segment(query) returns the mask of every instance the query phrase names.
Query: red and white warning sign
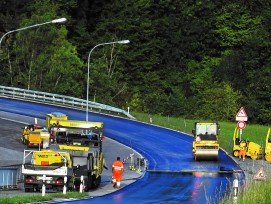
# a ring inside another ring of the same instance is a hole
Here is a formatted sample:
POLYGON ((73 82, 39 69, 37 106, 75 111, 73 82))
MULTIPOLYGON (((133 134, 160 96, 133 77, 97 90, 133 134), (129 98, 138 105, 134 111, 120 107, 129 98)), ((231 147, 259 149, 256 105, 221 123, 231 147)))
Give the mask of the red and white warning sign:
POLYGON ((248 119, 248 117, 246 113, 244 108, 242 106, 236 115, 236 121, 247 121, 248 119))
POLYGON ((246 127, 246 123, 243 121, 239 121, 237 124, 237 126, 240 130, 245 128, 246 127))
POLYGON ((266 178, 265 179, 265 174, 262 166, 254 176, 254 180, 265 180, 266 178))

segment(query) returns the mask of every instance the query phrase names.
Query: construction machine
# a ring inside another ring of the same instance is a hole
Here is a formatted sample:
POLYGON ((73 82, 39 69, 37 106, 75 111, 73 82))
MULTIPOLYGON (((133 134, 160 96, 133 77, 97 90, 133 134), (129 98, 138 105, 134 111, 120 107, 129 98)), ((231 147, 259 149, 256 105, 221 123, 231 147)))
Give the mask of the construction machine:
POLYGON ((43 184, 45 184, 47 189, 58 191, 62 191, 65 184, 71 190, 73 186, 73 175, 72 162, 69 153, 50 150, 48 149, 44 149, 40 151, 24 150, 24 157, 22 167, 22 173, 24 177, 24 184, 25 192, 37 192, 41 190, 43 184))
POLYGON ((33 125, 28 125, 23 128, 23 133, 21 139, 23 144, 27 145, 27 147, 42 147, 44 144, 46 149, 47 146, 48 148, 50 135, 46 128, 40 127, 33 125))
MULTIPOLYGON (((65 151, 71 155, 72 164, 74 176, 74 189, 78 191, 81 183, 85 192, 91 189, 96 188, 100 185, 101 179, 101 174, 103 170, 104 166, 104 159, 102 149, 102 140, 103 138, 102 133, 102 129, 96 127, 89 127, 87 122, 83 121, 80 122, 85 122, 85 126, 74 127, 75 124, 68 126, 62 126, 54 125, 50 127, 51 133, 53 132, 55 135, 55 143, 50 145, 51 148, 57 148, 61 151, 65 151)), ((103 127, 103 123, 99 123, 99 127, 103 127)))
POLYGON ((270 163, 271 159, 271 146, 270 131, 270 127, 267 132, 266 139, 265 153, 265 157, 266 161, 269 161, 270 163))
POLYGON ((249 141, 248 139, 240 140, 239 135, 240 135, 240 131, 239 128, 236 127, 234 131, 233 142, 233 156, 235 157, 239 157, 239 152, 244 145, 246 152, 246 156, 251 157, 252 160, 255 160, 261 157, 262 153, 262 148, 259 144, 249 141))
POLYGON ((194 135, 193 147, 193 151, 194 159, 197 160, 218 160, 219 145, 218 141, 218 137, 220 129, 219 124, 216 122, 195 122, 194 127, 192 131, 193 137, 194 135))
POLYGON ((68 116, 63 113, 59 112, 52 112, 54 113, 47 114, 46 117, 46 126, 51 133, 50 138, 50 143, 54 143, 57 142, 56 139, 56 132, 58 132, 58 137, 61 138, 61 134, 64 134, 65 132, 57 130, 58 131, 51 130, 52 128, 55 129, 54 127, 56 127, 58 129, 62 127, 66 127, 70 128, 79 129, 81 128, 85 130, 89 129, 96 129, 101 130, 103 127, 103 123, 99 122, 84 121, 76 120, 68 120, 68 116))

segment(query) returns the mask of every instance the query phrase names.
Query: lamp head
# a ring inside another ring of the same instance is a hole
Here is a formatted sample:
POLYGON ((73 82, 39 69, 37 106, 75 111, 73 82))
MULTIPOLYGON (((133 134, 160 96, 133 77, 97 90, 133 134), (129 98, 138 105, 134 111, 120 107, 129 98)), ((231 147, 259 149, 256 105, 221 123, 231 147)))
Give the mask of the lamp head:
POLYGON ((127 44, 131 42, 128 40, 121 40, 123 41, 118 41, 115 43, 122 44, 127 44))
POLYGON ((53 23, 61 23, 66 21, 68 19, 64 18, 59 18, 61 19, 57 19, 50 21, 53 23))

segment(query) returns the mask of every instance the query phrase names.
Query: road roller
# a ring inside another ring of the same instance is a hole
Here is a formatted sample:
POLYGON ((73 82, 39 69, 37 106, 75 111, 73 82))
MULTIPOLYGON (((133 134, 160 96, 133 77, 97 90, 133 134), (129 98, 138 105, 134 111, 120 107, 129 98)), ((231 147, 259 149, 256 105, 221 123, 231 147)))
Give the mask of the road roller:
POLYGON ((262 157, 262 147, 258 144, 254 142, 249 141, 248 139, 244 139, 240 140, 239 136, 240 132, 240 130, 236 127, 234 131, 233 142, 233 156, 238 157, 239 157, 239 152, 243 145, 245 147, 246 151, 246 156, 251 157, 252 160, 254 160, 258 159, 262 157))
POLYGON ((193 152, 194 160, 198 161, 203 160, 210 160, 214 161, 218 160, 219 145, 218 141, 218 137, 220 129, 219 124, 216 122, 195 122, 194 127, 192 131, 193 137, 194 135, 193 148, 193 152))
POLYGON ((266 161, 270 161, 269 162, 271 161, 271 145, 270 132, 270 128, 269 128, 267 133, 266 140, 265 153, 265 157, 266 161))

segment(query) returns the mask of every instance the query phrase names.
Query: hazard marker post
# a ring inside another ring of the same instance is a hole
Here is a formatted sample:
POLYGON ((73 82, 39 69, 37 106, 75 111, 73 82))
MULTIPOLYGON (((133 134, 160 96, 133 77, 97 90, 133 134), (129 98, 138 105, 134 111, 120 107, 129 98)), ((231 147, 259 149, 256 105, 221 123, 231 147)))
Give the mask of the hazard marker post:
POLYGON ((43 175, 42 189, 42 196, 45 196, 46 188, 45 183, 46 179, 46 175, 43 175))
POLYGON ((234 203, 237 203, 237 199, 238 193, 239 184, 238 179, 234 179, 233 184, 233 189, 234 203))
POLYGON ((79 192, 82 193, 84 189, 84 177, 85 176, 81 175, 80 180, 81 182, 80 183, 79 192))
POLYGON ((254 176, 254 180, 265 180, 266 179, 265 174, 263 168, 262 166, 254 176))

